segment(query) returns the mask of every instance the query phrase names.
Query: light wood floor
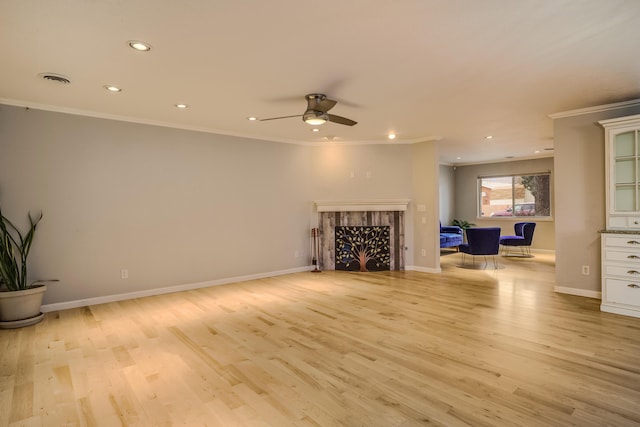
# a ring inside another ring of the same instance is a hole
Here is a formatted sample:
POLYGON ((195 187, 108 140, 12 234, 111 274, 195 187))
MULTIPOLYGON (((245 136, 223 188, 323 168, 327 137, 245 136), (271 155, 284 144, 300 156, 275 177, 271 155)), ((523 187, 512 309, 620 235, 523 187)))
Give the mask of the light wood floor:
POLYGON ((412 426, 416 425, 527 426, 623 426, 640 424, 640 319, 599 312, 599 300, 553 293, 554 261, 550 255, 538 254, 532 259, 499 259, 503 269, 479 271, 456 268, 460 254, 442 256, 443 273, 438 275, 414 272, 354 273, 339 272, 303 273, 161 296, 48 313, 41 324, 21 329, 0 331, 0 426, 412 426))

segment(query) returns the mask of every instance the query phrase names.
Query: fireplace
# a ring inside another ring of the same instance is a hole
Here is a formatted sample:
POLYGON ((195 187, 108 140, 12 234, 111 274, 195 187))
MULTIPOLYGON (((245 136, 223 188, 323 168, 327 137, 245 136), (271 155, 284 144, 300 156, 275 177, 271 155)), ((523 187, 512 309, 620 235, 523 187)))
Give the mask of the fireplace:
POLYGON ((346 271, 379 271, 390 270, 390 251, 389 226, 335 226, 335 269, 346 271))
POLYGON ((345 269, 362 272, 360 262, 348 262, 348 258, 355 260, 356 256, 363 255, 366 271, 385 270, 404 270, 405 262, 405 247, 404 224, 405 213, 409 200, 386 200, 326 202, 316 201, 319 217, 320 248, 318 262, 319 268, 325 270, 340 270, 345 269), (384 250, 388 255, 376 257, 378 262, 373 261, 369 252, 369 260, 365 261, 366 255, 356 250, 347 255, 345 246, 340 252, 340 245, 344 243, 339 237, 344 235, 340 230, 348 229, 356 230, 362 226, 360 233, 364 233, 369 228, 368 238, 375 226, 375 231, 381 233, 377 238, 385 238, 389 241, 384 248, 377 247, 376 249, 384 250))

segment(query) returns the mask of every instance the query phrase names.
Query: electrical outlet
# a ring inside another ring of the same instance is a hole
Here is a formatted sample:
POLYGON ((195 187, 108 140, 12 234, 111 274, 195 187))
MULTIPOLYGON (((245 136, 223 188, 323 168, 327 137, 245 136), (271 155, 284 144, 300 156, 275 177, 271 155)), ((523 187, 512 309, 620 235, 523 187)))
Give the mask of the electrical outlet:
POLYGON ((421 249, 421 256, 426 256, 426 249, 421 249))
POLYGON ((121 269, 121 279, 128 279, 128 269, 121 269))
POLYGON ((582 275, 590 275, 590 266, 588 265, 583 265, 582 268, 582 275))

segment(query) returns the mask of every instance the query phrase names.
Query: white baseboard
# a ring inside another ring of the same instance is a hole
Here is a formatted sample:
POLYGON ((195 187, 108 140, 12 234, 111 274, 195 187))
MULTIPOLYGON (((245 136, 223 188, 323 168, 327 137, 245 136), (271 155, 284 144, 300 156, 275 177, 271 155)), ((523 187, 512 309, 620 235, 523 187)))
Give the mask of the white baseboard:
POLYGON ((88 306, 151 296, 159 295, 221 285, 284 275, 308 271, 312 270, 313 266, 305 266, 292 269, 227 278, 203 282, 179 285, 127 293, 103 296, 57 303, 41 305, 41 312, 48 312, 88 306))
POLYGON ((592 291, 576 288, 567 287, 561 286, 554 286, 554 292, 573 295, 597 299, 601 299, 601 292, 597 291, 592 291))
POLYGON ((408 271, 415 271, 420 272, 438 274, 436 273, 441 273, 441 269, 439 268, 433 268, 417 266, 405 266, 405 270, 408 271))
POLYGON ((542 253, 546 253, 551 254, 556 252, 555 250, 551 249, 539 249, 531 248, 531 252, 533 253, 537 252, 542 253))

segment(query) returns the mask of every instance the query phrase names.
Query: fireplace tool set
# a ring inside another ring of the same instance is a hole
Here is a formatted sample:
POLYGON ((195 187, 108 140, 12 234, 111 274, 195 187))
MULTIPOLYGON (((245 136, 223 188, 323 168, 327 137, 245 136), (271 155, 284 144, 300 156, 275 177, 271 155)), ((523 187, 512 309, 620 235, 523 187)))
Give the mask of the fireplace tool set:
POLYGON ((319 228, 312 228, 311 232, 312 232, 313 243, 312 252, 312 264, 315 268, 311 272, 320 272, 319 265, 319 243, 320 245, 319 236, 319 228))

